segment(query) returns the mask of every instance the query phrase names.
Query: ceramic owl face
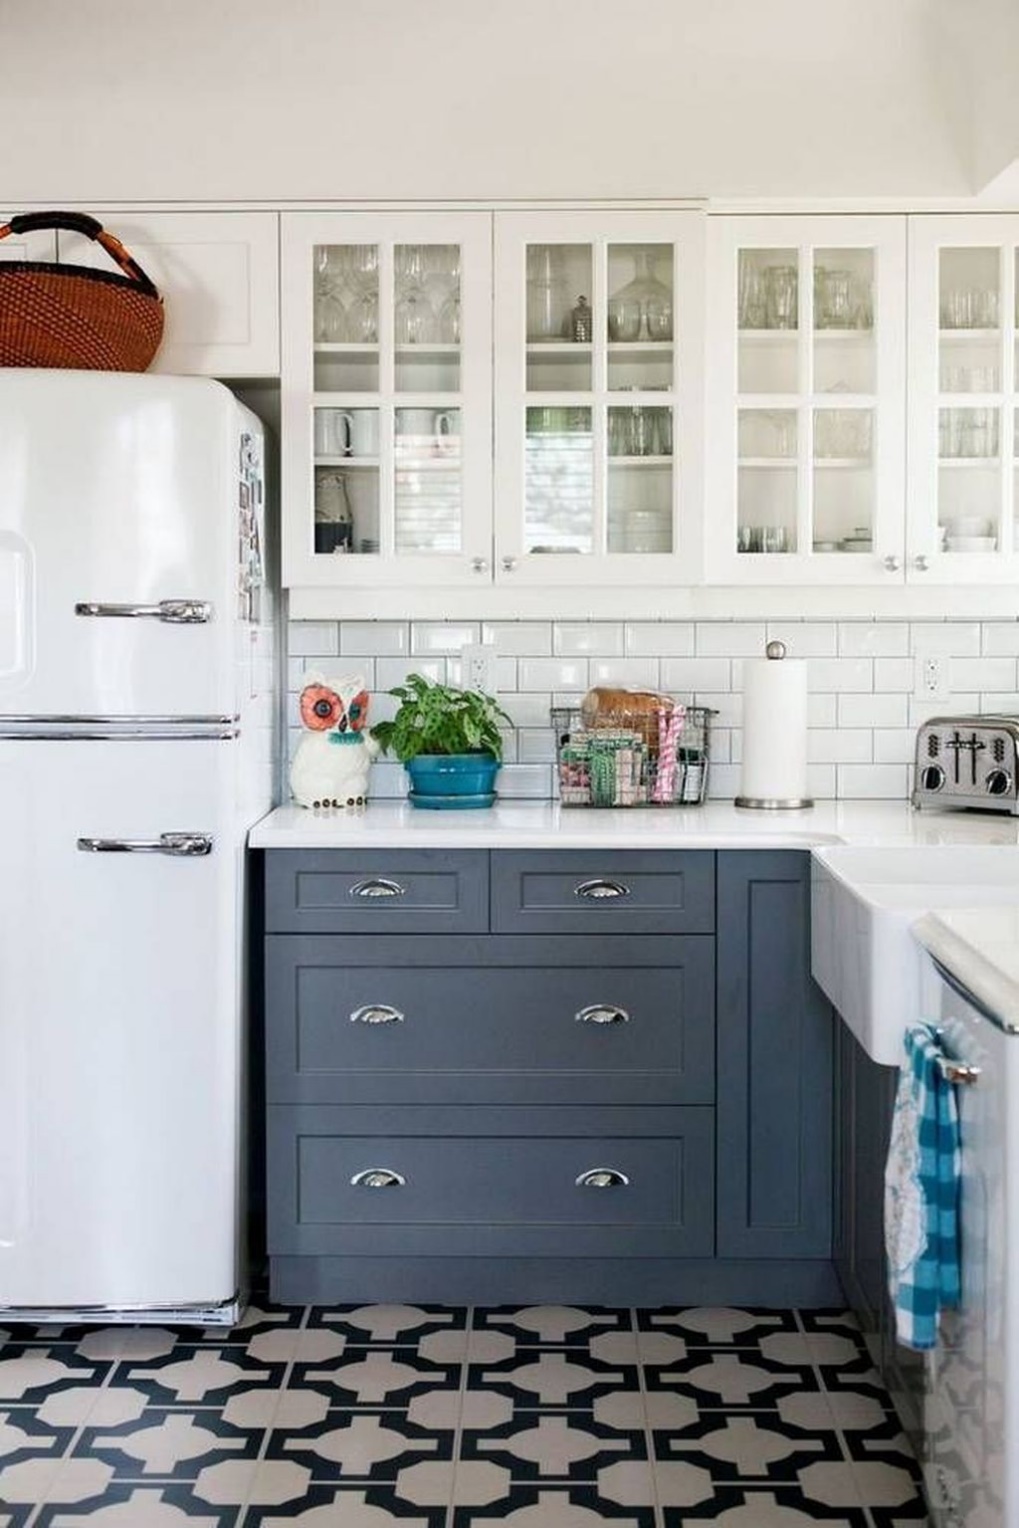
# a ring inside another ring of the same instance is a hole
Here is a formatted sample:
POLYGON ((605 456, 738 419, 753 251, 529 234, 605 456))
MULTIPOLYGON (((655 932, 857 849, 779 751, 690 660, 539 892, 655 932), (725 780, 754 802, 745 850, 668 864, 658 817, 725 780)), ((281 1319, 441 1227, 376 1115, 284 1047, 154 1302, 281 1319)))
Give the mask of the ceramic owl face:
POLYGON ((367 799, 369 770, 380 749, 367 729, 369 698, 362 675, 346 676, 335 679, 317 674, 307 674, 300 696, 300 717, 307 730, 296 750, 290 772, 291 789, 299 805, 316 808, 361 807, 367 799))
POLYGON ((369 705, 369 696, 361 676, 340 678, 335 680, 316 675, 307 675, 300 697, 300 714, 303 725, 313 732, 331 731, 360 733, 366 725, 369 705))

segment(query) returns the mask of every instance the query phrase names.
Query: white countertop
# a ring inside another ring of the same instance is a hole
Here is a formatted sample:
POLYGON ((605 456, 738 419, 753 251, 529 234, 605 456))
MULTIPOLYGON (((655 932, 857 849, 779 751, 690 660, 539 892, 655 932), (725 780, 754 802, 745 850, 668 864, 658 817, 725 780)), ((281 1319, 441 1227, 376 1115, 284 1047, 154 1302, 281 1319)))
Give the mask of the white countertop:
POLYGON ((994 814, 916 811, 905 801, 827 801, 805 810, 773 811, 736 808, 731 802, 713 801, 698 807, 656 807, 621 809, 564 808, 553 802, 500 801, 488 809, 457 812, 421 810, 401 801, 372 802, 364 809, 312 810, 290 805, 275 809, 250 830, 249 845, 262 849, 390 847, 451 848, 585 849, 698 848, 707 849, 800 848, 839 843, 872 846, 931 844, 1019 844, 1019 818, 994 814))
POLYGON ((1019 1027, 1019 906, 971 909, 943 909, 925 914, 912 928, 916 938, 933 955, 985 1006, 1011 1026, 1019 1027))

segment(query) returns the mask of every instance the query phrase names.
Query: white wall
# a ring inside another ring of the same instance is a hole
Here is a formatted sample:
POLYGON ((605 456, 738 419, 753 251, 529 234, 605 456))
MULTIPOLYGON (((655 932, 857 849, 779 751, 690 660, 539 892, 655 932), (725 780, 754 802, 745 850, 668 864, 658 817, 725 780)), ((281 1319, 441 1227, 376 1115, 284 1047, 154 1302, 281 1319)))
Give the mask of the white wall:
POLYGON ((0 35, 5 131, 0 142, 0 207, 32 202, 203 199, 424 199, 965 196, 973 190, 971 146, 943 99, 945 57, 930 0, 514 0, 155 0, 0 0, 0 35))

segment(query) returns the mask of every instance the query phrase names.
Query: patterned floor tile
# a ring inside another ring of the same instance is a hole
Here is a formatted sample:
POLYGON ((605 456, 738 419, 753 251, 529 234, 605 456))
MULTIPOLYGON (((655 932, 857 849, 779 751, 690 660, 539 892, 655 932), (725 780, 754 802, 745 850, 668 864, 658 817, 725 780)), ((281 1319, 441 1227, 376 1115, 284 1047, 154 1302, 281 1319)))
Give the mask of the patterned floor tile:
POLYGON ((72 1345, 52 1343, 37 1346, 9 1343, 0 1352, 0 1403, 40 1404, 46 1397, 75 1386, 98 1387, 109 1372, 110 1364, 88 1361, 82 1358, 72 1345))
POLYGON ((537 1405, 589 1409, 596 1399, 613 1391, 639 1389, 637 1370, 633 1365, 603 1363, 585 1352, 531 1349, 525 1350, 502 1363, 471 1365, 468 1372, 468 1387, 470 1391, 494 1389, 512 1398, 518 1408, 532 1408, 537 1405))
POLYGON ((587 1347, 593 1337, 605 1332, 631 1331, 631 1312, 625 1309, 561 1306, 535 1306, 476 1308, 473 1313, 472 1331, 495 1330, 513 1337, 518 1347, 549 1345, 557 1347, 587 1347))
POLYGON ((737 1407, 760 1409, 776 1407, 782 1398, 791 1394, 820 1390, 813 1368, 808 1364, 793 1366, 767 1361, 760 1352, 708 1349, 694 1349, 685 1360, 661 1366, 647 1366, 643 1372, 648 1391, 667 1390, 690 1396, 703 1408, 723 1408, 727 1410, 737 1407))
POLYGON ((514 1484, 508 1497, 482 1506, 458 1504, 454 1507, 453 1528, 473 1528, 479 1524, 495 1521, 517 1528, 597 1528, 606 1521, 617 1524, 619 1528, 654 1528, 655 1517, 653 1508, 621 1506, 601 1496, 594 1485, 577 1485, 566 1487, 531 1486, 514 1484))
POLYGON ((295 1364, 291 1384, 296 1389, 306 1386, 328 1393, 334 1406, 386 1405, 403 1407, 414 1397, 437 1388, 460 1389, 461 1365, 431 1363, 420 1356, 416 1347, 407 1346, 387 1349, 349 1348, 341 1359, 329 1364, 295 1364))
POLYGON ((313 1481, 365 1478, 375 1481, 395 1481, 402 1471, 417 1463, 453 1460, 454 1428, 438 1430, 417 1425, 405 1412, 381 1410, 330 1410, 324 1418, 297 1430, 292 1425, 276 1428, 269 1437, 266 1458, 293 1461, 307 1468, 313 1481))
POLYGON ((244 1389, 261 1385, 278 1390, 285 1372, 284 1363, 264 1363, 248 1356, 244 1349, 230 1346, 218 1347, 179 1343, 163 1358, 147 1361, 126 1360, 118 1364, 114 1372, 113 1384, 129 1386, 144 1391, 154 1400, 165 1405, 218 1405, 244 1389))
POLYGON ((94 1457, 108 1462, 116 1478, 135 1480, 153 1478, 194 1480, 204 1467, 238 1457, 257 1459, 264 1434, 261 1430, 242 1429, 224 1420, 222 1413, 214 1409, 187 1411, 149 1407, 140 1420, 130 1420, 113 1429, 93 1422, 84 1429, 74 1451, 75 1457, 94 1457))
POLYGON ((109 1488, 101 1497, 72 1504, 46 1503, 36 1521, 39 1528, 79 1528, 83 1522, 90 1528, 237 1528, 239 1513, 235 1506, 216 1508, 195 1500, 188 1487, 183 1485, 142 1486, 130 1484, 118 1484, 109 1488))
POLYGON ((28 1408, 13 1408, 8 1410, 0 1410, 0 1467, 6 1467, 35 1457, 60 1458, 66 1453, 74 1437, 74 1427, 54 1427, 41 1419, 37 1410, 28 1408))
POLYGON ((314 1306, 309 1309, 308 1324, 310 1328, 324 1327, 345 1334, 352 1345, 359 1346, 378 1344, 389 1346, 415 1344, 430 1332, 466 1328, 468 1308, 406 1305, 361 1305, 357 1306, 314 1306))
POLYGON ((582 1413, 519 1410, 512 1420, 501 1426, 480 1430, 464 1429, 459 1456, 464 1461, 476 1460, 499 1464, 516 1480, 542 1480, 558 1477, 589 1482, 596 1477, 600 1468, 621 1460, 646 1460, 646 1445, 643 1425, 625 1431, 598 1421, 593 1416, 582 1413))
POLYGON ((445 1528, 448 1506, 413 1506, 398 1498, 391 1487, 384 1485, 339 1487, 314 1483, 302 1500, 282 1509, 256 1504, 249 1506, 239 1528, 385 1528, 398 1524, 400 1528, 445 1528))
POLYGON ((720 1528, 810 1528, 811 1524, 826 1523, 831 1528, 869 1528, 863 1507, 855 1504, 847 1508, 829 1508, 808 1499, 793 1486, 760 1489, 745 1487, 719 1486, 713 1499, 707 1503, 685 1508, 662 1506, 663 1528, 688 1528, 689 1524, 705 1522, 716 1524, 720 1528))
POLYGON ((695 1423, 679 1432, 662 1429, 653 1431, 655 1461, 680 1460, 696 1464, 709 1471, 715 1481, 736 1480, 796 1483, 800 1470, 819 1461, 843 1461, 843 1455, 835 1429, 815 1430, 791 1426, 774 1413, 702 1411, 695 1423))
POLYGON ((638 1326, 642 1331, 675 1333, 691 1347, 756 1347, 763 1337, 777 1333, 797 1330, 796 1312, 754 1308, 693 1307, 689 1308, 663 1308, 655 1310, 638 1310, 636 1314, 638 1326))

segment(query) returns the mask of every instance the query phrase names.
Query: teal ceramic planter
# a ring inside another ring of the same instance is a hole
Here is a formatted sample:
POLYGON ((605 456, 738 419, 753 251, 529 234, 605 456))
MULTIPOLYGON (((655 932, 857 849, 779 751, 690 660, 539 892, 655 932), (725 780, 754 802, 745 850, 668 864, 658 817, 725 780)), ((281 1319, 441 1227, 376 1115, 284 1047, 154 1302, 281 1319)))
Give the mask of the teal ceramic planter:
POLYGON ((496 797, 495 778, 501 762, 490 753, 470 753, 458 755, 420 755, 406 762, 405 768, 411 780, 410 801, 416 807, 437 810, 451 809, 458 810, 491 806, 496 797))

